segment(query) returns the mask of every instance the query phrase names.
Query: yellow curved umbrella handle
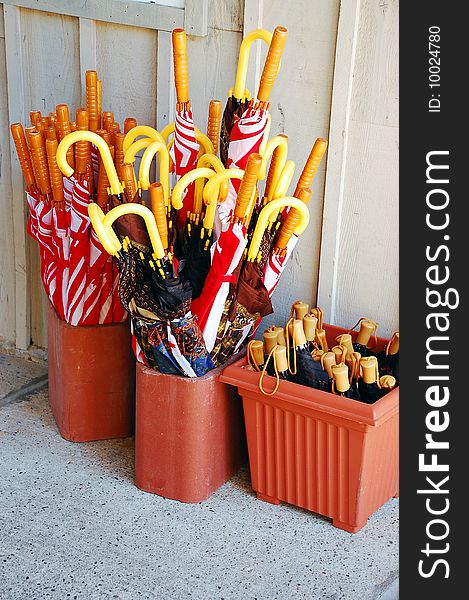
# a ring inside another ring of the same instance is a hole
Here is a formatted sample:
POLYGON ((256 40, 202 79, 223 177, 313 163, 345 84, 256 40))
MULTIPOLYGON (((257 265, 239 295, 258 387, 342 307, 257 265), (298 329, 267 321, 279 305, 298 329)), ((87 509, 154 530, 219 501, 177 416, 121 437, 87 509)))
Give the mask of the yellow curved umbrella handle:
POLYGON ((221 184, 224 180, 234 179, 238 179, 242 180, 244 175, 244 170, 241 169, 231 168, 215 174, 212 176, 205 186, 203 193, 204 204, 209 205, 217 202, 218 196, 218 191, 221 184))
POLYGON ((62 172, 65 176, 69 177, 73 175, 74 170, 68 163, 66 157, 67 150, 78 141, 85 141, 90 142, 97 147, 102 159, 109 182, 112 194, 117 195, 122 194, 123 187, 119 179, 108 145, 102 137, 90 131, 75 131, 65 136, 60 143, 57 150, 57 163, 62 172))
MULTIPOLYGON (((273 193, 271 201, 282 197, 286 197, 287 192, 293 178, 296 166, 292 160, 288 160, 285 164, 279 177, 273 193)), ((278 216, 278 210, 272 212, 268 220, 272 223, 275 222, 278 216)))
MULTIPOLYGON (((198 160, 197 164, 197 168, 211 168, 217 173, 226 170, 220 159, 214 154, 207 153, 202 155, 198 160)), ((194 202, 194 206, 193 213, 200 213, 202 209, 203 199, 203 191, 205 184, 204 178, 198 178, 195 183, 194 202)), ((218 195, 218 201, 221 202, 225 200, 228 194, 228 181, 224 179, 221 183, 218 195)))
POLYGON ((124 164, 132 164, 135 162, 136 156, 141 150, 148 148, 149 145, 155 141, 159 141, 148 137, 147 138, 143 138, 135 141, 129 146, 125 152, 124 157, 124 164))
POLYGON ((249 247, 247 259, 252 262, 257 258, 259 251, 263 235, 272 212, 277 212, 284 207, 289 206, 296 209, 300 214, 300 218, 295 228, 294 233, 298 236, 305 230, 309 222, 309 212, 307 206, 299 199, 292 197, 284 197, 273 200, 262 209, 259 215, 255 230, 249 247))
POLYGON ((97 203, 92 202, 88 206, 88 212, 92 226, 106 252, 111 255, 116 256, 121 247, 121 244, 113 230, 110 231, 104 227, 104 213, 97 203))
POLYGON ((162 135, 155 129, 149 126, 141 125, 135 127, 128 131, 124 139, 123 146, 124 154, 129 147, 133 144, 138 137, 143 136, 151 138, 154 141, 164 141, 162 135))
POLYGON ((262 154, 262 162, 259 174, 259 179, 264 180, 267 173, 267 165, 275 150, 278 148, 278 163, 279 167, 277 167, 278 172, 276 180, 280 174, 287 159, 288 149, 288 137, 284 135, 280 134, 268 140, 265 146, 264 151, 262 154))
POLYGON ((251 47, 254 41, 259 39, 265 41, 269 47, 272 40, 273 34, 265 29, 256 29, 247 34, 242 41, 240 48, 235 84, 232 95, 239 100, 243 99, 245 92, 245 86, 246 82, 248 65, 251 47))
POLYGON ((173 189, 171 201, 174 208, 179 210, 183 207, 182 197, 185 190, 188 186, 199 178, 211 179, 217 175, 215 171, 207 167, 203 168, 197 168, 190 171, 181 177, 176 184, 173 189))
POLYGON ((158 154, 159 158, 159 173, 160 181, 163 186, 164 197, 166 206, 169 204, 169 153, 164 142, 156 141, 148 146, 144 153, 140 164, 139 175, 139 179, 140 185, 143 190, 149 189, 150 185, 149 175, 151 163, 155 155, 158 154))
MULTIPOLYGON (((106 231, 112 230, 112 225, 115 220, 124 215, 129 214, 135 214, 141 216, 145 221, 153 251, 157 259, 162 259, 165 255, 165 254, 154 216, 150 209, 143 205, 131 202, 119 205, 114 208, 105 215, 103 221, 103 226, 106 231)), ((119 251, 121 246, 119 241, 119 251)))

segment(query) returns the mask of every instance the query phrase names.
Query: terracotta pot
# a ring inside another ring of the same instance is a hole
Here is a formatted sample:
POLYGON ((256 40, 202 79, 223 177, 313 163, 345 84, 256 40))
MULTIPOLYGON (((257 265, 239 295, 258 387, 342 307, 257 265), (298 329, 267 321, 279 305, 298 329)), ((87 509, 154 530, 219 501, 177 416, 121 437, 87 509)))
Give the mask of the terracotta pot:
POLYGON ((51 304, 48 313, 48 353, 49 401, 56 423, 63 438, 76 442, 82 442, 129 436, 133 434, 134 427, 135 383, 135 360, 132 352, 130 328, 129 322, 116 324, 74 327, 61 320, 51 304))
POLYGON ((246 460, 245 439, 241 401, 234 388, 220 382, 219 378, 222 368, 216 369, 199 378, 189 378, 162 374, 137 363, 136 392, 135 473, 135 484, 142 490, 184 502, 195 503, 205 500, 235 473, 246 460))
MULTIPOLYGON (((369 516, 398 492, 399 388, 370 405, 282 380, 275 396, 265 396, 258 388, 259 374, 242 368, 247 362, 243 358, 225 369, 220 381, 236 386, 243 399, 252 484, 258 498, 277 505, 283 501, 332 518, 334 526, 355 533, 365 525, 369 516)), ((329 346, 333 345, 335 337, 347 330, 325 325, 329 346)), ((379 339, 377 349, 381 349, 388 340, 379 339)))

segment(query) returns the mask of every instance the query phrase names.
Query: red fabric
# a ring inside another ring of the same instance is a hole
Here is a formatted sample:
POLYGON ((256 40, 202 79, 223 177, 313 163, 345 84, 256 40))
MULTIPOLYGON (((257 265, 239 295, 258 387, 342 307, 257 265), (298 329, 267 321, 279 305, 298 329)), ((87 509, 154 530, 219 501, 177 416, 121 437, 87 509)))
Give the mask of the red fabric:
MULTIPOLYGON (((196 167, 198 158, 199 144, 196 139, 192 113, 192 110, 184 110, 177 113, 175 122, 174 141, 171 150, 171 156, 173 163, 173 169, 178 179, 196 167)), ((192 183, 186 190, 183 200, 183 206, 178 212, 178 222, 180 226, 184 225, 186 220, 187 212, 192 211, 193 205, 195 183, 192 183)))

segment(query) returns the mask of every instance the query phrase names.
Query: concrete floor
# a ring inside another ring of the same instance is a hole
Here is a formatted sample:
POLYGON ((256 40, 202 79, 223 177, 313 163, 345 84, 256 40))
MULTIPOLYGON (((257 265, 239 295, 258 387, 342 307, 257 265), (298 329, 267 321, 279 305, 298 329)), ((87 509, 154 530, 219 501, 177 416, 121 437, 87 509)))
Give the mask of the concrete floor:
POLYGON ((273 506, 257 500, 251 491, 248 468, 244 469, 216 492, 209 500, 197 505, 183 504, 139 491, 133 484, 133 439, 77 444, 64 441, 58 433, 47 403, 47 374, 43 365, 0 354, 0 596, 1 600, 58 599, 92 600, 97 599, 201 600, 296 599, 321 600, 394 600, 398 598, 398 500, 390 501, 376 513, 362 531, 354 535, 335 529, 326 518, 287 505, 273 506))

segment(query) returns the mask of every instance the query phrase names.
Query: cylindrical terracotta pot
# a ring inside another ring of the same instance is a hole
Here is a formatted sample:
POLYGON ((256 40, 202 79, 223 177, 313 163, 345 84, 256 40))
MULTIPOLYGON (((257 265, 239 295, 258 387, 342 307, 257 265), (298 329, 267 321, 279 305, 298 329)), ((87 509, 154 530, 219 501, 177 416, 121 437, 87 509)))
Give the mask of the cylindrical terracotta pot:
POLYGON ((199 378, 189 378, 160 373, 137 363, 136 392, 135 471, 135 484, 142 490, 187 503, 201 502, 206 499, 235 473, 246 460, 245 439, 241 401, 234 388, 223 383, 219 379, 222 368, 216 369, 199 378))
POLYGON ((48 313, 48 352, 49 402, 56 422, 62 437, 70 441, 81 442, 131 436, 134 430, 135 382, 135 361, 132 350, 130 328, 129 322, 105 325, 87 326, 72 326, 61 320, 51 304, 48 313))

